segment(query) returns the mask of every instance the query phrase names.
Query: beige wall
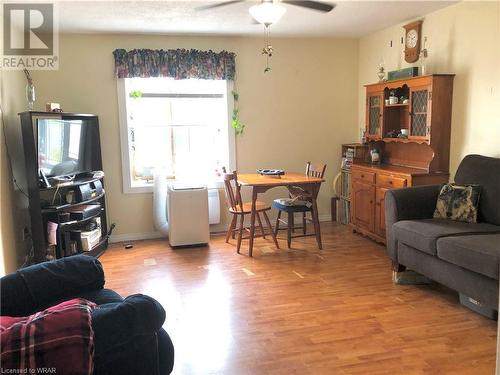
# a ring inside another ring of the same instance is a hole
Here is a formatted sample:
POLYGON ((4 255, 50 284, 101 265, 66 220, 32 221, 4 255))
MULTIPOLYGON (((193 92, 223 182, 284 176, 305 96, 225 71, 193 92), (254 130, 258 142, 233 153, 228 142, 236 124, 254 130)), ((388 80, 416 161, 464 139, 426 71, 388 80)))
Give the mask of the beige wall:
MULTIPOLYGON (((9 164, 4 139, 4 128, 2 125, 0 128, 0 275, 12 272, 22 264, 24 255, 23 246, 20 241, 21 233, 16 233, 14 227, 14 218, 20 216, 14 214, 13 210, 15 198, 19 192, 14 192, 9 164)), ((6 126, 12 124, 15 126, 19 124, 17 113, 26 109, 26 101, 24 93, 24 89, 26 81, 22 71, 0 71, 0 99, 2 115, 2 119, 6 126)))
MULTIPOLYGON (((460 161, 466 154, 477 153, 492 156, 500 156, 500 52, 499 2, 462 2, 424 16, 422 35, 428 37, 427 48, 429 52, 428 63, 428 73, 456 73, 454 85, 451 144, 450 171, 453 176, 460 161)), ((364 109, 365 97, 363 85, 377 81, 377 67, 380 60, 384 60, 388 71, 411 66, 404 61, 403 47, 398 40, 405 34, 401 24, 361 38, 359 42, 359 79, 358 116, 360 124, 364 123, 364 109), (392 39, 394 48, 389 46, 392 39)))
MULTIPOLYGON (((238 89, 240 96, 241 118, 247 126, 244 136, 237 138, 237 166, 239 171, 252 171, 260 167, 278 167, 287 170, 302 170, 306 160, 327 161, 327 181, 322 188, 319 201, 321 215, 328 215, 332 179, 340 168, 340 144, 357 140, 360 126, 364 123, 364 84, 376 81, 377 65, 383 57, 388 70, 406 67, 399 41, 404 32, 400 24, 356 40, 316 39, 274 39, 275 54, 271 74, 263 74, 264 60, 260 54, 262 38, 181 37, 134 35, 62 35, 60 39, 60 69, 56 72, 33 72, 37 93, 36 109, 42 109, 46 101, 60 102, 66 111, 89 112, 98 114, 100 118, 110 222, 117 222, 116 235, 138 235, 153 233, 152 194, 123 194, 116 85, 113 75, 112 51, 116 48, 192 48, 235 51, 237 55, 238 89), (391 39, 395 47, 388 47, 391 39)), ((500 157, 500 70, 499 58, 500 34, 498 2, 463 2, 424 16, 423 35, 428 37, 428 68, 431 73, 456 73, 453 109, 451 159, 452 174, 463 156, 473 152, 500 157)), ((2 87, 4 101, 8 103, 5 93, 15 98, 6 109, 12 113, 18 110, 24 88, 23 74, 6 73, 2 87)), ((12 242, 12 229, 8 228, 10 208, 2 203, 2 242, 12 242)), ((2 162, 2 202, 9 199, 3 191, 10 186, 3 177, 6 171, 4 156, 2 162)), ((264 194, 264 199, 268 200, 285 192, 276 191, 264 194)))
MULTIPOLYGON (((340 144, 357 140, 357 63, 358 45, 356 40, 312 39, 274 39, 275 54, 272 59, 272 72, 263 74, 265 60, 260 53, 263 43, 261 38, 178 37, 128 35, 62 35, 60 39, 60 70, 51 72, 33 72, 37 95, 36 109, 43 109, 43 104, 48 101, 60 102, 65 111, 98 113, 100 119, 104 168, 107 177, 106 181, 110 222, 117 222, 116 235, 146 234, 153 232, 152 194, 123 194, 116 83, 113 73, 112 51, 117 48, 191 48, 234 51, 237 55, 237 87, 240 94, 240 116, 246 125, 245 134, 237 139, 237 166, 239 171, 251 172, 260 167, 282 168, 289 171, 303 171, 306 161, 325 161, 328 165, 325 183, 320 191, 319 204, 320 215, 328 215, 333 178, 340 169, 340 144)), ((275 191, 264 196, 268 200, 285 191, 275 191)))

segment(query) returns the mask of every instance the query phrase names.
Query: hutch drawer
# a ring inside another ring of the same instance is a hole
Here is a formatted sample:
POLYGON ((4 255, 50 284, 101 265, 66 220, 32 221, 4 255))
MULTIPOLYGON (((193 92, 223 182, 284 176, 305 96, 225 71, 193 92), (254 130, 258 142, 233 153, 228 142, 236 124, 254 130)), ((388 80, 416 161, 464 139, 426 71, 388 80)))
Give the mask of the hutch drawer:
POLYGON ((397 177, 391 175, 385 174, 378 174, 377 179, 377 186, 389 188, 399 188, 406 187, 407 185, 407 178, 397 177))
POLYGON ((352 173, 352 178, 355 179, 367 182, 368 183, 375 183, 375 178, 376 174, 373 172, 366 171, 362 170, 354 170, 353 168, 352 173))

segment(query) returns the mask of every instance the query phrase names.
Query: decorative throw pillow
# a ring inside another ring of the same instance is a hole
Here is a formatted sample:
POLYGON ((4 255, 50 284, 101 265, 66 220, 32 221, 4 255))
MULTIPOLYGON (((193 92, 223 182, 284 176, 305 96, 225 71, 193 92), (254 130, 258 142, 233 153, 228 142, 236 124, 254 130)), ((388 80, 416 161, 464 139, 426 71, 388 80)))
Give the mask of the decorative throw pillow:
POLYGON ((92 374, 94 365, 94 335, 91 323, 91 311, 96 307, 95 303, 79 298, 66 301, 42 311, 26 317, 16 317, 4 316, 0 317, 1 357, 1 363, 2 373, 23 374, 40 373, 84 375, 92 374))
POLYGON ((441 218, 472 223, 476 223, 477 219, 478 207, 481 189, 481 186, 477 185, 466 185, 444 184, 441 189, 438 198, 433 218, 441 218))

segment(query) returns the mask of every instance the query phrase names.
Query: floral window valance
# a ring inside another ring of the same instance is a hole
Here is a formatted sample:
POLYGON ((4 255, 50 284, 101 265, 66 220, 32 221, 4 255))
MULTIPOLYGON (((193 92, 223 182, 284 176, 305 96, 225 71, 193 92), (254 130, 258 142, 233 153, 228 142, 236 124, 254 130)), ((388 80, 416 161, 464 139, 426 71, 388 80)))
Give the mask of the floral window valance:
POLYGON ((184 49, 166 50, 136 49, 129 51, 122 49, 117 49, 113 51, 115 63, 115 76, 118 78, 129 78, 140 77, 144 78, 153 77, 171 77, 177 79, 188 79, 192 78, 201 79, 226 80, 234 80, 235 74, 235 53, 224 51, 218 53, 211 51, 201 51, 192 49, 188 50, 184 49))

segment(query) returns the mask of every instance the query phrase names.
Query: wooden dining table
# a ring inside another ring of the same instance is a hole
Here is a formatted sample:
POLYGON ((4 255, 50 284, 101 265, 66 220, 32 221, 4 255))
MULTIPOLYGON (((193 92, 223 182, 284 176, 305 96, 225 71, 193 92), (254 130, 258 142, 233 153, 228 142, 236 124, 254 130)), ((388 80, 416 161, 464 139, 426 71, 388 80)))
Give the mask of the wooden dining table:
POLYGON ((256 205, 257 197, 259 193, 263 193, 272 188, 277 187, 286 187, 289 189, 293 187, 301 188, 311 199, 312 206, 311 209, 312 221, 314 226, 316 239, 319 249, 322 249, 321 235, 319 221, 317 206, 317 196, 319 192, 321 184, 324 180, 320 178, 308 176, 302 173, 286 173, 278 177, 262 175, 255 173, 250 174, 238 174, 238 183, 243 187, 245 186, 252 187, 252 204, 249 243, 249 256, 252 256, 253 250, 253 243, 255 231, 256 205))

